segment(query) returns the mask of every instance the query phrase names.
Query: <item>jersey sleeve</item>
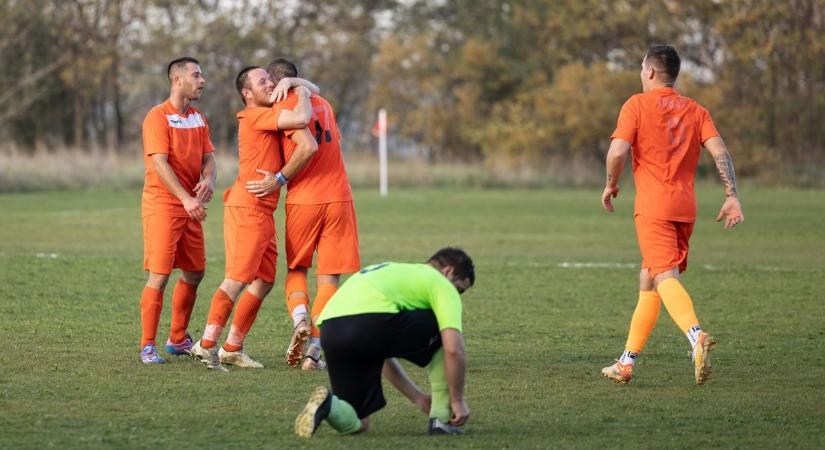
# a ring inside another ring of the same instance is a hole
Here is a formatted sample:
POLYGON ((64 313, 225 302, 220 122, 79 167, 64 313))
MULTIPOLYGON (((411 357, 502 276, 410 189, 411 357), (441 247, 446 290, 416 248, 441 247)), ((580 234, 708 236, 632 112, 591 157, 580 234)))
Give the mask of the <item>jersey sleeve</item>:
POLYGON ((282 110, 274 108, 261 108, 260 113, 254 116, 251 120, 250 124, 253 129, 257 131, 278 131, 278 120, 282 110))
POLYGON ((704 144, 705 141, 711 138, 720 136, 710 115, 708 111, 703 108, 702 107, 700 115, 700 142, 704 144))
POLYGON ((635 97, 632 97, 626 101, 622 107, 618 118, 616 128, 611 136, 611 139, 621 139, 632 144, 634 142, 638 128, 638 112, 635 97))
POLYGON ((209 128, 208 122, 205 116, 201 115, 204 121, 205 126, 203 127, 202 132, 203 136, 202 136, 204 144, 203 153, 210 153, 216 151, 213 143, 211 140, 211 132, 209 128))
POLYGON ((158 153, 163 154, 169 154, 170 138, 169 126, 164 115, 157 110, 152 110, 146 116, 143 123, 143 133, 144 155, 147 156, 158 153))
POLYGON ((438 323, 439 331, 449 328, 453 328, 462 333, 462 305, 460 297, 455 287, 442 275, 438 274, 436 279, 430 284, 430 304, 438 323))

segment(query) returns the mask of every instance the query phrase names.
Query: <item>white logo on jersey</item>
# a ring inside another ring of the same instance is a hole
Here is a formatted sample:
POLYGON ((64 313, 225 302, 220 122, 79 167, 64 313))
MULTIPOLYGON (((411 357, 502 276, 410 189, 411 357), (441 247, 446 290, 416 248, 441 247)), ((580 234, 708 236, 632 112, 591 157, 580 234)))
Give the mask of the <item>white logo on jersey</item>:
POLYGON ((194 113, 183 119, 179 114, 166 114, 169 126, 173 128, 186 129, 204 127, 205 123, 202 117, 199 113, 194 113))

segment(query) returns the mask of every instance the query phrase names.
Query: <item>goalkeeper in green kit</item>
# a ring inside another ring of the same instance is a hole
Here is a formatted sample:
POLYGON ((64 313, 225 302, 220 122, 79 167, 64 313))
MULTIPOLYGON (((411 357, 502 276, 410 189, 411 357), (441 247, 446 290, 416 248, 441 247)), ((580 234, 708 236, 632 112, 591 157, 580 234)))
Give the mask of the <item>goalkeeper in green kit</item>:
POLYGON ((461 316, 462 306, 460 295, 474 284, 475 274, 472 259, 460 248, 446 247, 435 253, 425 264, 383 263, 366 267, 346 281, 330 300, 320 315, 321 345, 326 357, 331 388, 319 387, 315 389, 306 405, 295 421, 295 433, 303 437, 310 437, 324 420, 341 434, 352 434, 366 431, 369 426, 369 416, 386 405, 381 382, 382 374, 405 396, 429 416, 428 434, 463 434, 461 427, 469 418, 469 409, 464 398, 465 363, 461 316), (426 369, 431 390, 429 395, 418 388, 405 373, 396 358, 402 358, 426 369))

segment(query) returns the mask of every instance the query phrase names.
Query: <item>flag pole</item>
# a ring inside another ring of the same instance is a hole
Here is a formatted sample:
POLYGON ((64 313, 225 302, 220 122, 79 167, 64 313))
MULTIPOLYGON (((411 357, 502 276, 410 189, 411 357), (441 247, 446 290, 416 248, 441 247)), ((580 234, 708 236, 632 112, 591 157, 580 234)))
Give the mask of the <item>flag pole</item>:
POLYGON ((380 197, 387 197, 388 193, 388 180, 387 143, 387 123, 386 110, 382 108, 379 111, 378 117, 379 137, 379 164, 380 186, 380 197))

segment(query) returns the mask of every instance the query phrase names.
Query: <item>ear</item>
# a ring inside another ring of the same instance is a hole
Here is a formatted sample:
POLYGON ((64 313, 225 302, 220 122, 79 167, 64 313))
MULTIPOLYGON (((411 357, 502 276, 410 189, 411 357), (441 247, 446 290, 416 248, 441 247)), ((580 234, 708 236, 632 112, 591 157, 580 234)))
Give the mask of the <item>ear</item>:
POLYGON ((646 76, 648 80, 653 80, 656 76, 656 70, 654 66, 650 64, 647 68, 646 76))
POLYGON ((441 269, 441 273, 450 280, 454 272, 454 267, 450 266, 446 266, 441 269))

